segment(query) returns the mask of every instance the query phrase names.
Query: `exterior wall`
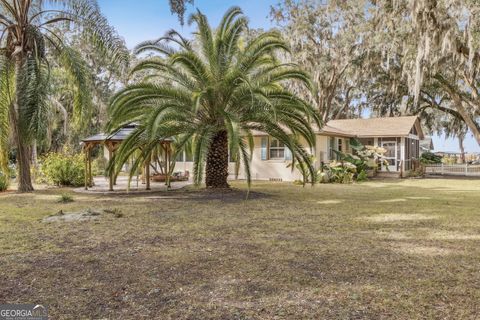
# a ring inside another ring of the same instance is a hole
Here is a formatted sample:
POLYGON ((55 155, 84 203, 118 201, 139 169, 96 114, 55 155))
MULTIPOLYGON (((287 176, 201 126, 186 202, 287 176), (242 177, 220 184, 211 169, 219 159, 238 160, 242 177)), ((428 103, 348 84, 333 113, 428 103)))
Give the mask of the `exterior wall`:
MULTIPOLYGON (((262 160, 262 148, 261 137, 258 136, 254 138, 254 148, 251 165, 251 174, 252 180, 264 180, 287 181, 293 181, 302 179, 300 172, 296 169, 287 168, 291 161, 282 159, 262 160)), ((317 135, 315 148, 312 150, 307 149, 314 155, 315 161, 315 168, 319 169, 322 163, 328 163, 336 159, 335 154, 332 154, 330 150, 332 146, 332 136, 317 135)), ((405 172, 405 138, 384 138, 387 139, 396 139, 398 144, 398 152, 403 167, 401 169, 405 172)), ((191 176, 193 172, 193 162, 180 161, 176 163, 175 171, 189 171, 191 176)), ((334 137, 335 146, 338 146, 338 141, 341 140, 342 147, 342 151, 348 153, 352 152, 349 143, 350 138, 334 137)), ((229 163, 229 179, 235 179, 235 163, 229 163)), ((241 165, 239 172, 238 179, 245 179, 244 169, 241 165)), ((372 143, 378 146, 381 138, 375 138, 364 138, 374 142, 372 143)), ((303 141, 305 148, 307 148, 307 143, 303 141)))
MULTIPOLYGON (((262 160, 262 152, 261 137, 254 137, 254 149, 252 157, 251 168, 251 173, 252 179, 257 180, 270 180, 291 181, 298 180, 302 179, 300 172, 295 168, 292 173, 292 168, 286 168, 292 162, 288 160, 274 159, 262 160)), ((242 176, 243 174, 243 166, 241 169, 242 176)), ((308 144, 304 143, 305 147, 308 144)))

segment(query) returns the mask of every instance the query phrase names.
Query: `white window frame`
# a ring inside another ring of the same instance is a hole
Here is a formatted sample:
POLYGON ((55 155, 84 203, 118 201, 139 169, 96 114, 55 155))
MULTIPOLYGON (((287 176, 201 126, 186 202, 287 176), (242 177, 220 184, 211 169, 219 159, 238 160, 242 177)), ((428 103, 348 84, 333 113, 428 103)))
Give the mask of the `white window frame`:
POLYGON ((270 138, 268 144, 268 158, 271 160, 285 160, 285 157, 286 147, 282 142, 275 138, 271 137, 270 138), (283 157, 272 157, 272 150, 279 151, 283 151, 283 157), (272 143, 273 141, 277 141, 277 147, 272 147, 272 143), (282 148, 278 145, 283 144, 282 148))

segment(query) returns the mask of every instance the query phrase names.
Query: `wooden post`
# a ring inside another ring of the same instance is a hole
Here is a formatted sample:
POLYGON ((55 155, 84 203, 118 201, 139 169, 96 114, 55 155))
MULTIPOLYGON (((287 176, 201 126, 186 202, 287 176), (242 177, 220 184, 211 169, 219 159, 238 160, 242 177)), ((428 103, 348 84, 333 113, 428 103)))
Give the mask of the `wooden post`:
POLYGON ((166 147, 166 166, 167 170, 166 181, 167 189, 170 189, 171 185, 170 172, 170 142, 167 142, 166 147))
MULTIPOLYGON (((113 191, 113 185, 114 181, 113 175, 114 175, 113 171, 112 172, 109 176, 109 191, 113 191)), ((109 152, 109 161, 111 161, 113 156, 113 152, 112 147, 107 141, 106 145, 109 152)))
POLYGON ((146 190, 151 190, 150 183, 150 165, 151 161, 150 156, 147 156, 147 159, 145 165, 145 172, 146 186, 146 190))
MULTIPOLYGON (((118 143, 114 142, 112 142, 112 155, 114 155, 118 146, 118 143)), ((113 185, 116 186, 117 184, 117 180, 118 176, 116 173, 113 178, 113 185)))
POLYGON ((93 187, 92 167, 91 154, 90 149, 91 151, 91 148, 88 148, 87 154, 88 162, 88 171, 89 187, 93 187))
POLYGON ((85 158, 84 175, 84 186, 85 190, 88 190, 88 154, 87 143, 85 143, 84 148, 85 158))

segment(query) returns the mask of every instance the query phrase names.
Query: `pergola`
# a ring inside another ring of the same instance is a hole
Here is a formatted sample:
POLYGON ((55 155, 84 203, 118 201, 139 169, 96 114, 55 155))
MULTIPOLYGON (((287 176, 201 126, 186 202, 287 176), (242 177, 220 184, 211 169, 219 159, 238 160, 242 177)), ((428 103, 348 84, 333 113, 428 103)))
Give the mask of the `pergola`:
MULTIPOLYGON (((106 147, 109 153, 109 161, 111 160, 115 152, 123 141, 135 130, 136 126, 137 125, 133 124, 124 127, 113 134, 106 134, 102 133, 91 136, 82 140, 83 148, 85 155, 85 190, 93 186, 93 184, 91 150, 98 145, 102 145, 106 147)), ((165 151, 165 170, 167 174, 167 184, 170 179, 168 175, 170 169, 169 165, 171 158, 171 139, 163 139, 159 141, 159 143, 165 151)), ((150 162, 145 162, 145 176, 146 190, 150 190, 150 162)), ((114 174, 109 174, 109 191, 114 191, 113 187, 116 181, 114 174)))

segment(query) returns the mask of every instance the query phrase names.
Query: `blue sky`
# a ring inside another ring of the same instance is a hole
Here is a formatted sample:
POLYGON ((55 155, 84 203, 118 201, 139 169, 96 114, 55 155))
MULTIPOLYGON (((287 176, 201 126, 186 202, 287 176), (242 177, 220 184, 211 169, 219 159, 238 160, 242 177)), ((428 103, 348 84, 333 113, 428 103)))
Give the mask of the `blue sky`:
MULTIPOLYGON (((179 23, 176 16, 171 15, 167 0, 98 0, 103 12, 111 23, 124 38, 129 48, 132 48, 141 41, 155 39, 162 35, 167 31, 171 29, 176 29, 187 36, 192 30, 188 25, 182 27, 179 23)), ((219 21, 226 10, 232 6, 240 6, 244 12, 250 19, 250 27, 268 29, 272 24, 268 16, 270 11, 270 6, 279 2, 276 0, 195 0, 194 7, 190 6, 190 12, 195 8, 197 8, 207 15, 212 25, 216 25, 219 21)), ((434 139, 435 150, 440 151, 458 151, 458 141, 453 139, 448 139, 436 136, 434 139)), ((466 152, 480 152, 480 148, 471 135, 468 135, 465 144, 466 152)))

